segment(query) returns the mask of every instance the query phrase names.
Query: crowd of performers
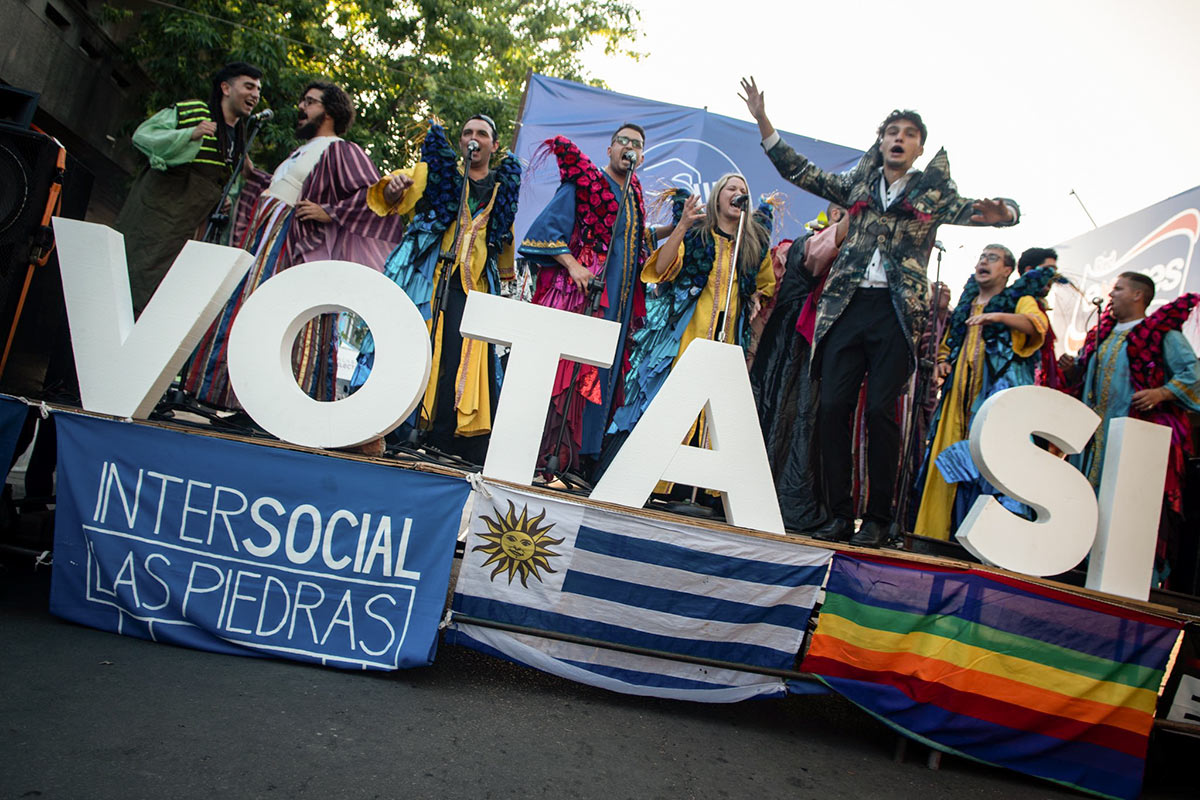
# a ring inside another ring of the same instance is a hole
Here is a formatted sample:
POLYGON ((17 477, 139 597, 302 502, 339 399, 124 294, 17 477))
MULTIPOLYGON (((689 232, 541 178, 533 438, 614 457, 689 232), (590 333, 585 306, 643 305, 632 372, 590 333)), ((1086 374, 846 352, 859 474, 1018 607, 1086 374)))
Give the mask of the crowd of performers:
MULTIPOLYGON (((879 547, 899 530, 949 540, 977 496, 996 493, 973 464, 967 444, 971 421, 984 399, 1007 387, 1037 384, 1073 393, 1105 419, 1086 451, 1070 459, 1099 487, 1108 420, 1128 415, 1169 426, 1172 434, 1158 566, 1163 573, 1180 534, 1184 458, 1192 452, 1187 411, 1200 411, 1200 368, 1181 328, 1200 295, 1186 294, 1147 315, 1156 287, 1145 274, 1122 273, 1079 355, 1055 361, 1047 295, 1058 276, 1054 251, 1034 248, 1018 259, 1002 244, 987 245, 953 309, 948 288, 926 277, 939 224, 1013 226, 1020 220, 1018 203, 1007 199, 972 200, 958 194, 944 149, 917 170, 928 131, 919 114, 908 110, 889 113, 859 164, 840 175, 822 171, 781 139, 766 114, 764 98, 753 79, 742 81, 742 97, 758 126, 765 154, 785 180, 828 201, 828 210, 797 239, 771 246, 775 198, 754 203, 744 176, 729 173, 717 181, 707 202, 681 188, 648 198, 637 176, 648 134, 638 123, 614 123, 609 148, 595 160, 562 135, 543 142, 531 169, 553 158, 561 184, 519 243, 512 237, 523 169, 515 154, 501 149, 494 120, 481 113, 452 130, 430 122, 417 164, 382 174, 358 146, 342 138, 355 116, 350 98, 337 85, 314 80, 297 100, 297 149, 271 173, 256 170, 246 157, 247 120, 262 92, 258 69, 236 62, 214 76, 209 101, 183 101, 143 122, 133 141, 149 160, 116 224, 127 238, 135 311, 139 314, 184 242, 204 225, 230 177, 244 177, 228 242, 254 253, 254 264, 185 367, 182 388, 207 406, 237 412, 225 362, 227 333, 243 301, 263 280, 296 264, 319 259, 349 260, 381 271, 404 290, 429 323, 434 364, 423 402, 397 434, 430 449, 482 464, 504 371, 495 346, 458 334, 468 293, 518 294, 519 257, 533 269, 532 303, 616 321, 621 331, 611 369, 562 361, 555 379, 536 470, 545 482, 597 480, 693 339, 713 339, 745 347, 764 437, 786 528, 827 540, 879 547), (650 229, 656 205, 671 210, 669 224, 650 229)), ((335 399, 337 319, 327 314, 310 322, 293 349, 296 380, 314 399, 335 399)), ((350 390, 368 379, 375 347, 367 334, 350 390)), ((688 444, 709 446, 703 414, 687 436, 688 444)), ((1016 513, 1032 513, 1012 498, 997 497, 1016 513)))

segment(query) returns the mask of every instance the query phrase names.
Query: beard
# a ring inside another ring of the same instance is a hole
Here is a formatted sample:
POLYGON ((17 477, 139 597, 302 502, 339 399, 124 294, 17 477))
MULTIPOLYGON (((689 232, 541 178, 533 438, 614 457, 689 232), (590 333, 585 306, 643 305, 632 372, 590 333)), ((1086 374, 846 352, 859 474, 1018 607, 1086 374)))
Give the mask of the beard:
POLYGON ((325 119, 325 112, 321 111, 318 115, 299 122, 296 131, 297 138, 303 141, 311 140, 316 134, 325 119))

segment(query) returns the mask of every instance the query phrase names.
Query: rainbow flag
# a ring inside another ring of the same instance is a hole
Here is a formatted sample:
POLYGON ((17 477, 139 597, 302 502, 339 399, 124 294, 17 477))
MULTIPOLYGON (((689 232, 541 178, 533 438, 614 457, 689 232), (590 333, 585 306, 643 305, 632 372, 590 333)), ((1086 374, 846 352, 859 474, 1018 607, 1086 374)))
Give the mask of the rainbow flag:
POLYGON ((941 751, 1008 768, 1105 797, 1134 799, 1140 793, 1149 734, 1166 663, 1182 626, 1176 622, 1007 577, 978 571, 905 564, 885 559, 838 555, 833 560, 824 603, 803 669, 821 676, 829 686, 900 732, 941 751))

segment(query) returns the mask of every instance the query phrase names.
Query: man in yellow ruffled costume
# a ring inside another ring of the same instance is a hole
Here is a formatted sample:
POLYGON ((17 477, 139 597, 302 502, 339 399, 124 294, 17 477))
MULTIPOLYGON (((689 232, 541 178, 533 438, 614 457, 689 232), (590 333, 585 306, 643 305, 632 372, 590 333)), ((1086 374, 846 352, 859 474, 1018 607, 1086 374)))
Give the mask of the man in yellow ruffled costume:
MULTIPOLYGON (((490 158, 500 148, 495 123, 482 113, 468 120, 461 129, 456 152, 441 125, 431 123, 422 145, 422 160, 410 169, 397 170, 382 178, 368 193, 368 204, 379 215, 412 215, 402 241, 389 258, 383 272, 403 288, 431 326, 436 322, 433 338, 433 364, 424 399, 407 424, 428 433, 428 444, 480 465, 485 458, 502 372, 492 345, 460 336, 459 328, 468 292, 481 291, 499 294, 502 282, 513 280, 513 219, 516 213, 521 171, 517 158, 509 151, 493 170, 490 158), (458 161, 460 151, 465 159, 465 169, 458 161), (463 177, 468 181, 463 204, 463 177)), ((373 363, 374 341, 367 335, 351 387, 364 383, 373 363)))
MULTIPOLYGON (((1044 343, 1050 322, 1037 299, 1047 291, 1055 273, 1054 267, 1042 267, 1029 271, 1010 287, 1006 285, 1017 263, 1011 249, 992 243, 985 247, 950 319, 938 353, 936 376, 944 382, 923 471, 917 485, 924 487, 913 532, 928 537, 947 540, 981 492, 992 493, 971 460, 967 442, 974 413, 986 398, 1005 388, 1033 384, 1038 352, 1044 343)), ((1006 497, 1000 502, 1020 508, 1006 497)))

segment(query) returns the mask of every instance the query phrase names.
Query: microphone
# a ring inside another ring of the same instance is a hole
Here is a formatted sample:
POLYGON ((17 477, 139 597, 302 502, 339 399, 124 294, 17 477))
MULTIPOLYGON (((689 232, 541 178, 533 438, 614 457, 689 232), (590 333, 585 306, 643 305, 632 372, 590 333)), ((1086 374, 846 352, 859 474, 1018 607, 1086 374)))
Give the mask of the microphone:
POLYGON ((466 148, 468 155, 474 154, 479 151, 480 147, 477 141, 472 139, 467 143, 466 148))
POLYGON ((947 250, 943 243, 939 240, 935 240, 933 244, 934 248, 935 248, 944 254, 947 250))
POLYGON ((271 120, 274 116, 274 111, 268 108, 251 116, 249 121, 254 124, 260 124, 271 120))
POLYGON ((631 149, 624 151, 622 156, 623 160, 628 163, 632 167, 636 167, 640 160, 637 151, 631 149))
POLYGON ((744 210, 749 200, 749 194, 743 193, 734 197, 731 203, 735 208, 742 209, 744 210))

